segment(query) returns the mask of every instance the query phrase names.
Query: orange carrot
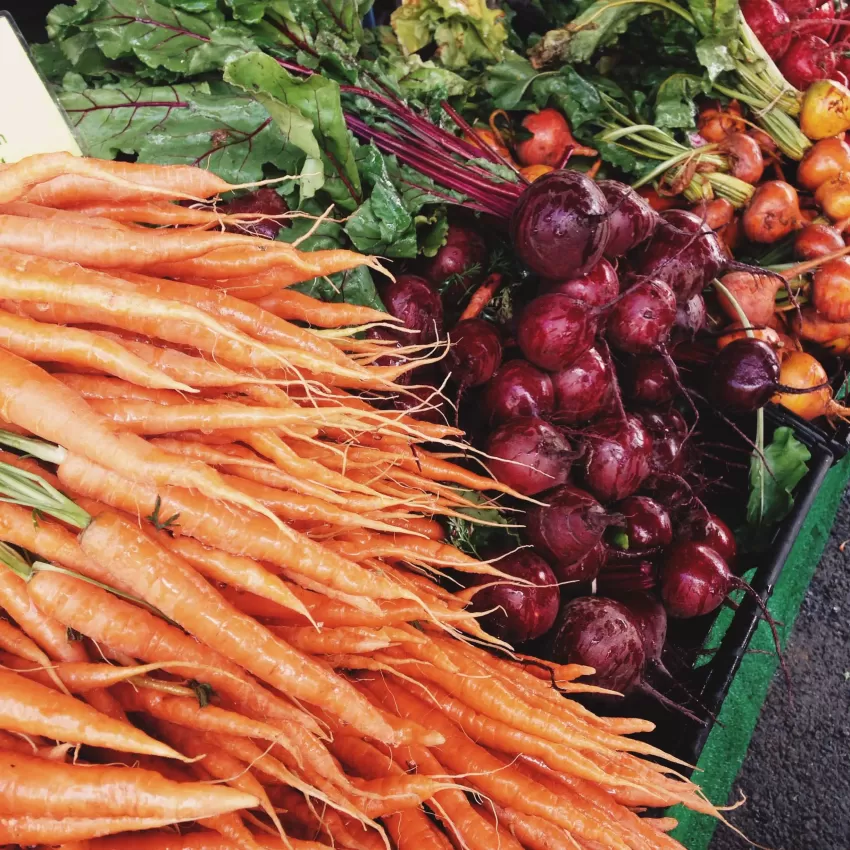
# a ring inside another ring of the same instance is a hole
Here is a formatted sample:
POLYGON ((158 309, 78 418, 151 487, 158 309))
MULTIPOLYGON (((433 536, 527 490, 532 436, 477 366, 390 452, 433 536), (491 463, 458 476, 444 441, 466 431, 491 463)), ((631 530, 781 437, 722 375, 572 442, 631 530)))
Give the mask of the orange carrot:
POLYGON ((243 503, 263 514, 268 511, 242 494, 224 485, 217 473, 205 465, 175 457, 159 450, 134 435, 117 433, 107 420, 97 414, 75 393, 34 365, 0 349, 0 406, 4 418, 34 433, 126 475, 132 480, 162 484, 169 482, 195 488, 210 496, 243 503))
MULTIPOLYGON (((236 850, 235 845, 217 835, 203 831, 183 835, 171 832, 111 836, 106 838, 65 845, 60 850, 236 850)), ((282 839, 266 835, 255 835, 254 839, 259 845, 267 850, 326 850, 327 844, 301 840, 288 836, 285 844, 282 839)), ((348 850, 348 843, 341 845, 341 850, 348 850)))
POLYGON ((486 307, 502 286, 503 278, 501 274, 496 273, 490 275, 483 281, 470 298, 458 321, 463 321, 477 317, 486 307))
POLYGON ((208 546, 281 566, 322 584, 359 597, 366 594, 373 598, 419 599, 386 576, 365 570, 321 545, 285 528, 279 528, 261 516, 254 516, 235 507, 223 510, 221 506, 180 488, 162 488, 157 492, 142 486, 128 487, 126 479, 71 454, 59 467, 59 478, 75 491, 140 517, 150 516, 155 509, 158 495, 162 516, 180 515, 174 530, 179 534, 193 537, 208 546))
POLYGON ((265 681, 297 699, 326 706, 335 714, 349 722, 362 733, 383 740, 393 741, 393 731, 365 699, 331 670, 288 646, 255 621, 237 611, 181 559, 161 547, 129 521, 116 514, 105 513, 94 519, 81 535, 80 540, 84 551, 134 588, 136 594, 181 625, 194 635, 265 681), (114 552, 123 552, 123 557, 115 559, 114 552))
POLYGON ((167 818, 174 822, 197 819, 256 805, 256 797, 212 785, 173 782, 152 771, 119 767, 80 766, 48 762, 33 756, 0 752, 0 816, 16 816, 26 812, 26 816, 42 818, 91 817, 94 811, 100 817, 167 818))
POLYGON ((69 222, 76 222, 93 227, 101 227, 120 230, 129 230, 127 226, 115 220, 86 214, 78 211, 61 210, 22 201, 17 201, 7 204, 0 205, 0 214, 20 216, 26 218, 46 220, 57 219, 69 222))
POLYGON ((410 719, 427 719, 428 724, 445 737, 446 743, 434 749, 435 755, 447 768, 460 774, 471 774, 469 781, 499 805, 513 807, 526 814, 542 817, 554 824, 592 841, 598 841, 607 847, 628 850, 627 846, 611 826, 598 823, 583 810, 571 804, 493 756, 485 749, 477 745, 440 713, 432 711, 427 705, 403 688, 391 683, 372 681, 366 685, 384 707, 410 719))
POLYGON ((254 302, 258 307, 283 319, 303 321, 324 328, 333 328, 364 325, 370 323, 398 321, 388 314, 367 307, 340 302, 323 302, 294 290, 286 289, 279 290, 254 302))
POLYGON ((40 735, 72 743, 84 743, 126 752, 135 752, 180 759, 181 755, 169 747, 151 738, 128 724, 106 716, 73 698, 8 671, 0 671, 0 728, 16 732, 40 735))
MULTIPOLYGON (((512 808, 495 807, 497 820, 506 825, 517 839, 529 850, 579 850, 586 845, 579 845, 569 832, 555 825, 543 818, 524 814, 512 808)), ((491 814, 485 806, 483 810, 485 818, 491 814)))
MULTIPOLYGON (((55 819, 23 816, 0 817, 0 843, 25 846, 46 845, 63 845, 67 842, 75 842, 128 831, 156 829, 173 825, 171 818, 145 818, 123 817, 101 818, 96 817, 55 819)), ((246 800, 251 798, 241 794, 239 799, 246 800)))
MULTIPOLYGON (((123 601, 103 590, 66 575, 43 572, 35 575, 28 585, 29 594, 42 611, 64 624, 113 649, 152 663, 175 660, 207 665, 203 679, 249 714, 281 723, 298 723, 318 733, 320 729, 312 719, 257 684, 238 667, 213 650, 206 647, 149 612, 123 601), (223 670, 227 675, 218 674, 215 670, 223 670)), ((185 675, 185 670, 175 666, 172 672, 181 677, 185 675)))

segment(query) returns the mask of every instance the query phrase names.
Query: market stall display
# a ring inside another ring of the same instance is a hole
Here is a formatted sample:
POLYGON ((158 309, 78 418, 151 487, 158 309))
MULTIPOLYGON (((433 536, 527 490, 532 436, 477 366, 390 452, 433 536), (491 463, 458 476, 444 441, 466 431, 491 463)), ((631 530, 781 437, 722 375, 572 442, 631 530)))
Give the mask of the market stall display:
POLYGON ((671 805, 721 817, 686 775, 698 757, 759 621, 781 640, 766 603, 821 483, 847 445, 842 386, 850 323, 846 302, 850 91, 843 73, 845 6, 620 2, 382 3, 81 0, 47 15, 48 41, 32 48, 86 154, 27 157, 0 170, 0 330, 2 443, 4 663, 11 698, 2 732, 16 791, 1 828, 6 844, 81 847, 376 847, 673 848, 671 805), (60 807, 111 783, 123 789, 113 812, 60 807), (36 805, 38 758, 56 767, 57 807, 36 805), (142 786, 173 803, 144 808, 142 786), (84 736, 72 718, 88 711, 84 736))

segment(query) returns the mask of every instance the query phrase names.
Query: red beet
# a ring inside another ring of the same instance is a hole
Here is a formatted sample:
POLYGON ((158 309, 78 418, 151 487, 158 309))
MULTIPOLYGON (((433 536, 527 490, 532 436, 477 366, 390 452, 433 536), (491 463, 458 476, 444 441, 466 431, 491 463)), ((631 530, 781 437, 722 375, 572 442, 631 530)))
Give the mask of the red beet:
POLYGON ((589 421, 601 413, 606 407, 610 398, 612 386, 612 373, 608 362, 597 349, 591 348, 570 365, 552 375, 551 380, 554 391, 556 416, 558 423, 571 424, 589 421))
MULTIPOLYGON (((233 200, 221 206, 220 210, 224 215, 245 214, 268 216, 279 216, 289 211, 288 206, 282 197, 277 192, 270 188, 261 188, 233 200)), ((230 232, 252 235, 269 239, 275 239, 284 225, 289 227, 289 223, 286 219, 278 218, 270 218, 255 222, 245 221, 238 224, 228 224, 224 229, 230 232)))
POLYGON ((424 275, 436 288, 453 278, 445 293, 447 300, 452 303, 456 301, 471 287, 483 278, 487 261, 487 249, 483 239, 475 230, 452 223, 448 229, 445 244, 439 248, 436 254, 425 263, 424 275))
POLYGON ((527 549, 520 549, 496 560, 495 565, 500 571, 535 585, 511 584, 491 576, 482 575, 475 578, 474 583, 478 585, 493 585, 482 589, 475 594, 471 607, 476 612, 490 611, 482 620, 482 625, 489 634, 515 645, 541 637, 551 628, 557 616, 560 602, 560 596, 555 575, 544 560, 527 549))
POLYGON ((806 33, 794 39, 779 64, 780 71, 790 84, 803 91, 813 82, 830 78, 836 68, 836 56, 834 51, 826 41, 818 36, 806 33))
POLYGON ((567 482, 571 465, 576 456, 567 439, 561 431, 543 420, 535 417, 523 417, 506 422, 491 433, 487 445, 487 451, 491 458, 488 466, 497 479, 522 494, 530 496, 567 482))
POLYGON ((650 474, 650 460, 652 453, 652 438, 637 416, 628 414, 625 423, 619 419, 611 419, 597 425, 586 440, 587 449, 584 465, 584 479, 586 488, 603 502, 619 500, 633 494, 650 474))
POLYGON ((770 57, 775 61, 779 61, 788 49, 791 41, 791 20, 788 13, 777 3, 772 0, 741 0, 740 7, 742 14, 770 57))
POLYGON ((485 403, 492 424, 499 424, 515 418, 532 416, 537 417, 546 416, 551 413, 554 407, 554 393, 552 381, 549 375, 524 360, 512 360, 502 365, 493 376, 486 388, 485 403))
POLYGON ((532 300, 521 315, 517 331, 517 342, 525 357, 539 367, 551 371, 556 371, 570 365, 591 347, 596 330, 596 319, 585 304, 561 294, 546 294, 532 300))
POLYGON ((645 496, 631 496, 619 503, 616 510, 623 516, 629 543, 629 552, 657 548, 663 548, 669 546, 673 538, 673 528, 669 514, 657 501, 645 496))
POLYGON ((613 266, 606 260, 602 259, 588 273, 581 277, 557 281, 544 281, 544 293, 559 293, 584 303, 591 307, 602 306, 609 303, 615 299, 619 292, 619 281, 617 273, 613 266))
POLYGON ((431 343, 443 334, 443 307, 438 295, 426 279, 412 275, 400 275, 395 281, 388 284, 382 289, 382 298, 389 313, 402 321, 404 327, 416 333, 405 334, 403 338, 410 344, 431 343))
POLYGON ((675 295, 669 286, 661 281, 649 279, 639 281, 631 286, 613 306, 607 320, 607 338, 612 347, 629 354, 645 354, 656 350, 667 341, 675 321, 677 308, 675 295))
POLYGON ((492 324, 482 319, 475 318, 459 322, 450 333, 451 344, 445 362, 453 380, 464 389, 482 385, 491 379, 501 363, 502 347, 498 333, 492 324))

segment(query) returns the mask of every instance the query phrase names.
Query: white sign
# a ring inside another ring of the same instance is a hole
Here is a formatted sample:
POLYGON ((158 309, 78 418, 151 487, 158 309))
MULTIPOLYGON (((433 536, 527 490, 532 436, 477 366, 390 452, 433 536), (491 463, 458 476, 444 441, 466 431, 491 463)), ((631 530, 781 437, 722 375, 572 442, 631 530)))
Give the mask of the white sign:
POLYGON ((81 151, 64 114, 36 69, 21 38, 9 17, 0 12, 0 163, 15 162, 29 155, 50 152, 65 151, 81 156, 81 151))

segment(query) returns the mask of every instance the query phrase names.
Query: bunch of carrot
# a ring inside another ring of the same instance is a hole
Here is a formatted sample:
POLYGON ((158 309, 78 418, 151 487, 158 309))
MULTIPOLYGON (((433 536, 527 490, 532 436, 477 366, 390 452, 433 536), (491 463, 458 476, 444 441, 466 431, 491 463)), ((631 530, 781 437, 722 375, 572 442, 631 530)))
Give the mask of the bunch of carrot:
POLYGON ((717 817, 717 812, 660 752, 627 736, 651 728, 645 721, 597 717, 568 696, 594 689, 577 681, 588 669, 530 664, 484 632, 462 599, 436 580, 445 568, 500 576, 497 564, 477 560, 444 543, 438 519, 474 505, 462 490, 494 493, 505 488, 423 445, 454 447, 458 431, 373 406, 374 392, 406 392, 396 381, 419 363, 415 339, 392 366, 378 365, 386 351, 356 331, 392 319, 369 308, 323 303, 286 289, 292 283, 378 261, 345 251, 301 252, 295 247, 221 229, 241 219, 225 220, 207 199, 234 188, 201 169, 120 164, 48 154, 0 169, 0 428, 0 495, 0 844, 94 850, 379 849, 545 850, 678 848, 668 819, 640 818, 641 810, 680 802, 717 817))

